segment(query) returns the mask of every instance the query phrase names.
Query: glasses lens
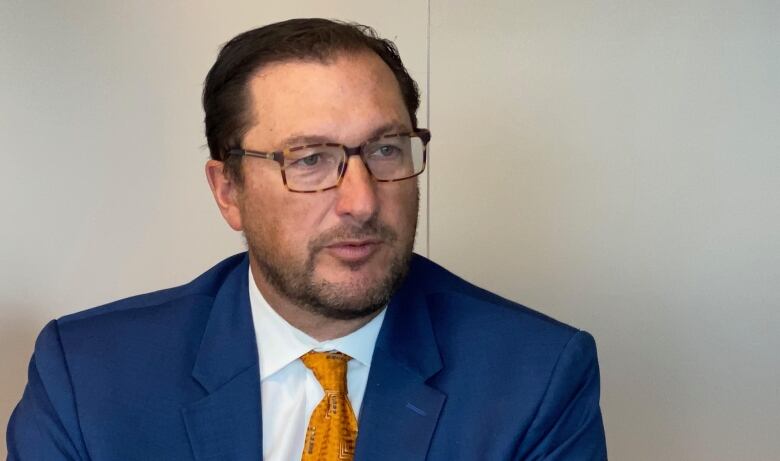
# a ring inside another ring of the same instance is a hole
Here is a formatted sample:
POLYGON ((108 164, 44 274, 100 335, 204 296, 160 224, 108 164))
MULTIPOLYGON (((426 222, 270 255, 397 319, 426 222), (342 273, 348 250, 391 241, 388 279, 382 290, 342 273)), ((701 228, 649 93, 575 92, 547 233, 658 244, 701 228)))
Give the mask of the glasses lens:
POLYGON ((380 180, 398 180, 414 176, 422 172, 424 165, 424 155, 425 147, 421 139, 415 136, 403 135, 394 135, 381 138, 377 141, 366 146, 364 150, 364 160, 374 176, 380 180))
POLYGON ((343 166, 344 160, 344 151, 340 146, 316 145, 291 149, 285 157, 284 171, 288 187, 293 190, 300 191, 315 191, 331 187, 337 184, 340 170, 343 166))

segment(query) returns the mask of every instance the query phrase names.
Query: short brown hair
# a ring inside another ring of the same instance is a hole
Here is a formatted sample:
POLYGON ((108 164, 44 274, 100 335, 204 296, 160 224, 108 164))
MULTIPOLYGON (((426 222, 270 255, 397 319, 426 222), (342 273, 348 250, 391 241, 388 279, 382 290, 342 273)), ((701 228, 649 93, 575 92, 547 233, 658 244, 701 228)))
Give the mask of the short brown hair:
POLYGON ((403 99, 413 125, 413 130, 417 128, 416 112, 419 106, 419 89, 403 64, 393 42, 379 37, 374 29, 365 25, 318 18, 288 20, 268 25, 245 32, 235 37, 223 46, 205 81, 202 100, 205 113, 205 132, 211 158, 225 162, 226 173, 241 185, 242 179, 240 157, 225 156, 228 150, 241 147, 241 141, 252 124, 252 113, 249 103, 247 80, 262 67, 269 63, 296 59, 325 61, 340 52, 370 51, 378 55, 389 67, 398 81, 403 99))

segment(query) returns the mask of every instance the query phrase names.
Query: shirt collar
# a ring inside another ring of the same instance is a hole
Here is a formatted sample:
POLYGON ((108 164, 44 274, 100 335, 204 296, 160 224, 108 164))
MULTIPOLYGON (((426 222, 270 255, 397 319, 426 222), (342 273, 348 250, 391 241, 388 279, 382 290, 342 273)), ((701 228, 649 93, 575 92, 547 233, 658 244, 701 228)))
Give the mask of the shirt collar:
POLYGON ((343 337, 324 341, 319 341, 291 325, 270 306, 256 286, 250 265, 248 272, 249 282, 249 296, 258 349, 261 381, 279 371, 311 350, 323 351, 336 350, 348 355, 365 366, 370 366, 377 337, 386 313, 386 307, 368 323, 357 330, 343 337))

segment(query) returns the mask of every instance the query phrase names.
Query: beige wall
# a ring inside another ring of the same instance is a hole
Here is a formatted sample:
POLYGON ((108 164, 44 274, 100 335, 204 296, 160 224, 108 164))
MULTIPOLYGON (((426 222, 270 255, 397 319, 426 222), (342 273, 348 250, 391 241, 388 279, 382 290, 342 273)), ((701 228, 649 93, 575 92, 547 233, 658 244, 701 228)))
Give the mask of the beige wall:
POLYGON ((425 95, 421 120, 428 120, 426 97, 430 97, 430 127, 435 135, 424 204, 418 250, 483 286, 595 333, 600 350, 605 418, 611 459, 652 460, 773 459, 780 448, 775 434, 780 424, 780 314, 780 211, 780 155, 780 34, 778 2, 522 1, 458 2, 433 0, 428 2, 408 0, 386 7, 359 1, 319 2, 222 2, 181 2, 1 2, 0 9, 0 141, 5 175, 0 195, 4 218, 0 237, 0 431, 21 392, 35 335, 48 319, 131 294, 185 282, 222 257, 242 249, 241 240, 222 224, 203 179, 204 144, 199 96, 202 80, 220 45, 237 32, 278 19, 299 16, 339 17, 369 23, 396 42, 425 95))

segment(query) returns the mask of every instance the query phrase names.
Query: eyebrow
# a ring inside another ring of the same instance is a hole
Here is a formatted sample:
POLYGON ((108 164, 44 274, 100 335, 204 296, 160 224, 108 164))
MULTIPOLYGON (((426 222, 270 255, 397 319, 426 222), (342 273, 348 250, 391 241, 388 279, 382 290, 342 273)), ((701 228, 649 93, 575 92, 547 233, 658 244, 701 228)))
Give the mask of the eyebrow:
MULTIPOLYGON (((288 137, 281 141, 280 145, 284 147, 291 147, 303 145, 327 143, 338 143, 331 137, 323 135, 301 134, 297 133, 288 137)), ((367 139, 372 139, 386 134, 412 131, 407 125, 395 122, 391 122, 380 126, 371 132, 367 139)))

